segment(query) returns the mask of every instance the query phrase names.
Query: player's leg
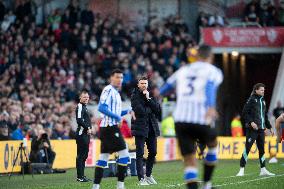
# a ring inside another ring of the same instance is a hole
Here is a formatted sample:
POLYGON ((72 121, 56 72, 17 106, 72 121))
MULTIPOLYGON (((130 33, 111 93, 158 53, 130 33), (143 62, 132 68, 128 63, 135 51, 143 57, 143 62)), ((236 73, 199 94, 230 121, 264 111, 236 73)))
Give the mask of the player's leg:
POLYGON ((206 145, 208 148, 208 150, 204 158, 204 167, 203 180, 204 184, 203 188, 210 189, 212 188, 212 185, 211 180, 215 167, 217 163, 217 134, 215 130, 215 129, 208 127, 210 126, 202 125, 197 125, 195 131, 196 129, 196 133, 201 144, 206 144, 206 145))
POLYGON ((146 138, 146 143, 148 151, 148 157, 146 163, 146 178, 145 176, 146 181, 150 184, 157 184, 157 183, 152 175, 152 171, 155 160, 155 159, 157 152, 157 139, 155 135, 149 135, 147 139, 146 138))
POLYGON ((117 127, 113 127, 113 132, 116 134, 118 133, 120 135, 113 135, 112 142, 112 147, 113 151, 118 152, 119 158, 117 161, 117 179, 118 177, 117 185, 117 189, 124 189, 124 181, 127 171, 127 167, 129 160, 129 154, 127 146, 121 133, 119 128, 117 127))
POLYGON ((124 189, 124 180, 126 175, 128 162, 129 162, 129 153, 127 148, 118 152, 119 156, 119 158, 117 162, 118 163, 117 170, 118 168, 117 175, 118 180, 117 187, 119 189, 124 189))
POLYGON ((257 137, 257 131, 251 129, 247 129, 246 137, 245 148, 243 152, 242 156, 240 160, 240 169, 237 175, 238 176, 244 176, 244 167, 246 166, 247 158, 248 160, 248 155, 253 144, 257 137))
MULTIPOLYGON (((196 157, 195 158, 196 154, 195 152, 192 153, 184 155, 184 167, 185 165, 184 174, 184 178, 186 182, 187 186, 188 189, 197 189, 198 187, 197 182, 198 178, 198 167, 196 157)), ((194 146, 194 142, 193 141, 189 143, 193 144, 191 145, 194 146)))
POLYGON ((97 162, 96 162, 94 178, 93 189, 98 189, 100 188, 100 184, 103 176, 104 169, 107 165, 109 157, 110 150, 109 147, 109 142, 112 141, 111 135, 113 134, 113 133, 110 127, 101 127, 100 130, 101 149, 101 153, 97 162))
POLYGON ((107 165, 107 164, 109 157, 109 153, 101 153, 95 167, 95 171, 94 178, 93 189, 98 189, 100 188, 100 184, 103 176, 104 169, 107 165))
POLYGON ((265 139, 265 135, 264 130, 260 130, 258 133, 258 135, 256 141, 257 147, 259 151, 259 158, 261 170, 260 172, 260 176, 272 176, 276 174, 274 174, 269 172, 265 167, 265 153, 264 149, 265 139))
POLYGON ((197 189, 198 187, 197 182, 198 178, 198 174, 197 161, 195 156, 196 148, 195 142, 197 142, 192 138, 191 134, 193 133, 190 127, 191 126, 190 124, 182 123, 175 123, 176 136, 177 136, 179 146, 181 153, 184 158, 184 178, 188 189, 197 189))

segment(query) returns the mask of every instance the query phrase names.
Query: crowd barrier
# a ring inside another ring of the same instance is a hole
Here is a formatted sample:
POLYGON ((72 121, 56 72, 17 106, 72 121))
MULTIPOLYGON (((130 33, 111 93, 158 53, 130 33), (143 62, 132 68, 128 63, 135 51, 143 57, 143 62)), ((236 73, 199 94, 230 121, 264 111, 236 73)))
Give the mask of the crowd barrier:
MULTIPOLYGON (((51 140, 52 147, 56 153, 56 158, 54 162, 53 168, 74 168, 76 165, 76 140, 51 140)), ((245 138, 243 137, 238 138, 226 137, 218 137, 218 155, 219 159, 239 159, 244 149, 245 138)), ((18 151, 19 144, 23 141, 0 141, 0 173, 8 173, 12 170, 12 166, 15 158, 18 151)), ((157 157, 157 161, 163 161, 180 160, 181 156, 178 150, 177 142, 175 138, 158 138, 157 157)), ((265 143, 265 147, 266 157, 267 158, 272 154, 276 154, 276 157, 280 158, 284 158, 284 143, 277 144, 275 137, 266 137, 265 143)), ((89 153, 88 158, 86 162, 86 166, 90 167, 94 166, 99 155, 100 149, 100 141, 96 139, 91 140, 89 147, 89 153)), ((258 151, 256 145, 254 144, 249 155, 249 159, 254 159, 258 158, 258 151)), ((130 151, 135 151, 135 144, 134 139, 126 139, 130 151)), ((20 170, 20 159, 19 157, 17 161, 13 171, 18 173, 20 170)), ((29 155, 30 149, 30 142, 28 142, 26 150, 29 155)), ((147 154, 146 150, 144 154, 147 154)))

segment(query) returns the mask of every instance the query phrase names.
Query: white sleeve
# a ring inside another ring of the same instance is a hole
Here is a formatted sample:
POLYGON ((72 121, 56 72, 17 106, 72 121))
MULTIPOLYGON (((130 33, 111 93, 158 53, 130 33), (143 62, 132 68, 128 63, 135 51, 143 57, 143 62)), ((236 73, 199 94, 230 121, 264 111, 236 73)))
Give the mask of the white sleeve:
POLYGON ((105 104, 109 105, 111 100, 111 93, 112 93, 111 89, 104 89, 101 94, 100 98, 100 102, 101 104, 105 104))
POLYGON ((216 86, 218 86, 222 83, 223 79, 223 75, 222 71, 218 68, 215 67, 215 69, 212 69, 212 71, 209 76, 209 81, 213 81, 216 86))
POLYGON ((179 70, 177 71, 167 79, 167 84, 168 84, 174 87, 175 85, 176 87, 177 76, 179 72, 179 70))
POLYGON ((82 118, 82 104, 79 103, 78 106, 77 118, 82 118))

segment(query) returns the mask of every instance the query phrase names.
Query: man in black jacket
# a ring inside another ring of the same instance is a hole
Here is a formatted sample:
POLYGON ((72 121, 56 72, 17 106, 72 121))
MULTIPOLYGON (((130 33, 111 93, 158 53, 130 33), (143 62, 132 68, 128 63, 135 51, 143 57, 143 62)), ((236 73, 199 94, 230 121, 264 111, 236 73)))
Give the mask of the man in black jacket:
POLYGON ((84 174, 85 162, 88 156, 91 131, 91 120, 86 106, 88 103, 89 99, 89 95, 87 91, 82 91, 80 95, 80 101, 77 106, 76 111, 76 119, 78 127, 77 128, 76 134, 77 154, 76 162, 77 174, 77 181, 80 182, 86 182, 90 181, 90 180, 86 178, 84 174))
POLYGON ((250 150, 255 140, 259 151, 259 158, 261 170, 260 172, 260 176, 271 176, 275 174, 269 172, 265 167, 264 145, 265 143, 265 129, 269 129, 272 135, 273 135, 272 127, 268 119, 266 109, 266 104, 263 97, 264 97, 265 85, 261 83, 256 83, 253 88, 253 91, 243 109, 242 115, 245 123, 246 129, 246 140, 245 149, 242 155, 240 162, 240 170, 237 176, 244 176, 244 168, 246 164, 250 150))
POLYGON ((160 116, 161 110, 159 103, 152 97, 151 98, 147 89, 148 87, 148 79, 145 77, 141 77, 138 81, 138 87, 133 90, 131 97, 131 105, 133 110, 135 114, 135 119, 132 119, 132 125, 131 129, 132 131, 132 135, 135 136, 136 154, 136 165, 139 183, 140 185, 158 184, 155 180, 152 175, 152 170, 155 159, 157 152, 157 138, 160 134, 157 118, 160 116), (144 178, 143 162, 144 148, 145 142, 148 150, 148 156, 146 164, 146 177, 144 178))
POLYGON ((36 137, 33 137, 31 144, 31 148, 30 159, 31 163, 46 163, 50 165, 51 168, 55 159, 56 155, 56 154, 52 149, 51 144, 49 138, 47 134, 44 130, 40 130, 39 133, 40 134, 36 137))

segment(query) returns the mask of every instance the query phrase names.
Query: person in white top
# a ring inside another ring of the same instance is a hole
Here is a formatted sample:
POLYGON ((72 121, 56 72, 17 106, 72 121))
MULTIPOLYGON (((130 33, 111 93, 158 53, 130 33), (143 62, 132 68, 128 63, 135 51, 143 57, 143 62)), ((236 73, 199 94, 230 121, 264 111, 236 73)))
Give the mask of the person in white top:
POLYGON ((126 144, 122 135, 119 127, 121 123, 121 117, 133 111, 129 110, 131 109, 122 111, 121 102, 121 97, 118 91, 121 89, 123 78, 123 73, 120 69, 116 69, 112 71, 110 79, 111 80, 110 85, 106 86, 103 90, 100 99, 98 109, 103 116, 100 125, 101 153, 99 159, 96 164, 95 172, 95 176, 94 180, 93 189, 99 189, 100 185, 103 175, 104 168, 106 168, 108 163, 109 155, 114 152, 118 152, 119 158, 117 161, 117 174, 118 180, 117 185, 117 189, 125 189, 124 180, 126 173, 127 169, 127 165, 129 161, 129 153, 126 144))
POLYGON ((220 69, 212 65, 213 55, 211 47, 207 45, 201 45, 198 49, 198 61, 184 66, 178 70, 169 78, 164 86, 160 90, 160 94, 163 95, 175 87, 176 91, 177 97, 177 102, 174 113, 175 127, 177 138, 179 143, 179 147, 184 158, 185 169, 184 173, 184 177, 187 184, 187 188, 192 189, 197 189, 197 185, 198 171, 196 157, 196 143, 197 139, 200 143, 208 145, 208 152, 204 159, 204 188, 211 188, 212 185, 210 181, 217 159, 217 135, 215 129, 210 127, 209 125, 213 124, 217 116, 216 105, 216 100, 217 90, 223 79, 223 75, 220 69))

